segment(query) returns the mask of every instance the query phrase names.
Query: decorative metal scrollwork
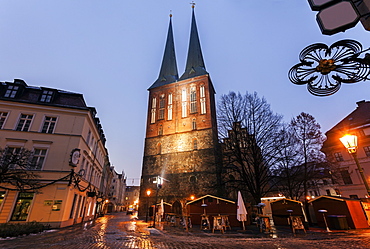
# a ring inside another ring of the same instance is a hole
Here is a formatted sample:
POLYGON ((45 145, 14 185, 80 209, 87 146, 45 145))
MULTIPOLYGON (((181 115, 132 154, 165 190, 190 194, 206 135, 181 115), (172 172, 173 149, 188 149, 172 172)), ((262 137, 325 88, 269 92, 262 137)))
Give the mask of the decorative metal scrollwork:
POLYGON ((369 79, 368 77, 370 73, 370 54, 366 54, 364 58, 359 58, 359 55, 369 49, 362 51, 362 45, 358 42, 354 40, 342 40, 337 42, 336 42, 329 47, 326 44, 318 43, 308 46, 302 50, 299 56, 300 62, 294 66, 289 71, 288 76, 291 82, 298 85, 302 85, 307 84, 307 88, 310 93, 317 96, 328 96, 334 94, 339 90, 342 83, 355 83, 369 79))

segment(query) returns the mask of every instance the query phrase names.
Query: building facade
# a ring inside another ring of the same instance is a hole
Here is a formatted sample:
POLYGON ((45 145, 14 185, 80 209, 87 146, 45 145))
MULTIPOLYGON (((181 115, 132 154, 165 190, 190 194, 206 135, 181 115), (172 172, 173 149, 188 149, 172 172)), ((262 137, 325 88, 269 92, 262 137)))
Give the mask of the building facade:
POLYGON ((370 109, 370 101, 359 101, 355 110, 333 127, 333 128, 326 132, 327 139, 323 145, 322 151, 326 154, 328 161, 332 162, 333 166, 332 179, 323 183, 321 193, 328 195, 339 195, 343 197, 356 198, 368 198, 366 189, 358 168, 352 156, 342 144, 339 139, 346 134, 358 135, 358 142, 357 155, 359 163, 369 184, 370 180, 370 109))
POLYGON ((108 210, 108 212, 120 212, 124 210, 125 197, 126 185, 126 178, 124 173, 123 170, 121 174, 120 174, 115 171, 114 167, 111 167, 112 172, 113 176, 111 186, 110 185, 111 190, 109 198, 110 200, 110 204, 108 210))
MULTIPOLYGON (((32 164, 27 170, 38 175, 38 188, 25 188, 20 190, 10 183, 0 182, 0 223, 36 221, 51 225, 53 227, 64 227, 87 220, 93 219, 101 209, 107 196, 105 190, 109 188, 111 176, 109 157, 105 144, 106 139, 95 108, 87 106, 82 94, 69 92, 50 88, 29 86, 22 80, 14 80, 14 82, 6 82, 0 83, 0 148, 5 149, 9 153, 17 152, 22 148, 32 151, 32 164)), ((9 170, 18 170, 16 166, 9 170)), ((2 167, 7 167, 3 163, 2 167)))
POLYGON ((126 186, 126 188, 124 200, 124 206, 126 210, 137 210, 138 208, 139 202, 140 186, 126 186))
MULTIPOLYGON (((140 195, 140 203, 154 203, 161 199, 175 205, 177 212, 181 212, 184 201, 192 195, 201 196, 208 194, 220 195, 220 156, 218 144, 215 99, 215 91, 208 72, 206 71, 200 44, 193 7, 189 47, 185 71, 179 78, 178 73, 174 45, 171 17, 170 21, 163 59, 158 79, 148 88, 149 94, 146 133, 142 171, 140 195), (151 190, 151 196, 147 196, 146 191, 151 190)), ((145 210, 139 210, 139 215, 145 215, 145 210)))

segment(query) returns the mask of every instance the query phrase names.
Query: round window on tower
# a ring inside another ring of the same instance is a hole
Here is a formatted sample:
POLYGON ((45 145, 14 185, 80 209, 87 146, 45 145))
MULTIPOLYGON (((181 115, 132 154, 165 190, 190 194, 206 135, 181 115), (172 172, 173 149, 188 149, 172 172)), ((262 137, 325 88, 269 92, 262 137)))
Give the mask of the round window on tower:
POLYGON ((197 181, 197 177, 193 175, 193 177, 192 175, 189 179, 190 183, 196 183, 197 181))

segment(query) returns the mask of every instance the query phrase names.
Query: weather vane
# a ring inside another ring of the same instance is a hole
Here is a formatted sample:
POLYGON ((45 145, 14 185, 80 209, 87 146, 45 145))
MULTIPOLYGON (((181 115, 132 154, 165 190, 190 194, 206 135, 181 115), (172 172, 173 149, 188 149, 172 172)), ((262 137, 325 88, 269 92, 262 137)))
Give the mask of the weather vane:
POLYGON ((298 85, 302 85, 307 84, 307 88, 310 93, 317 96, 328 96, 334 94, 339 90, 342 83, 356 83, 362 81, 369 80, 370 68, 370 54, 366 53, 365 58, 359 58, 360 54, 364 53, 370 49, 362 50, 362 45, 358 42, 354 40, 341 40, 328 47, 326 44, 320 43, 313 44, 308 46, 302 50, 299 56, 300 63, 297 64, 290 69, 288 75, 291 82, 298 85))
POLYGON ((195 3, 193 0, 192 3, 189 3, 193 6, 191 7, 194 8, 196 4, 195 3))

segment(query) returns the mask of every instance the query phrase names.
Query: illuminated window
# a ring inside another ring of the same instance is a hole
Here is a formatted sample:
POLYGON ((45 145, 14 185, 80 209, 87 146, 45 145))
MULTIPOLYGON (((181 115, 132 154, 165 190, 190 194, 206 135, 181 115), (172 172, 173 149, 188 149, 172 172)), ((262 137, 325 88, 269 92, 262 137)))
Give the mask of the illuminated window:
POLYGON ((42 130, 41 132, 44 133, 53 133, 57 118, 55 117, 45 117, 45 118, 42 130))
POLYGON ((172 94, 170 94, 172 93, 168 94, 168 115, 167 119, 170 120, 172 120, 172 94))
POLYGON ((191 88, 190 99, 190 111, 191 113, 195 113, 197 112, 196 97, 196 88, 194 87, 191 88))
POLYGON ((155 123, 156 113, 156 98, 153 98, 152 100, 151 115, 151 123, 155 123))
POLYGON ((183 89, 182 92, 182 117, 187 117, 187 109, 186 94, 186 89, 183 89))
POLYGON ((204 86, 201 86, 200 89, 200 107, 201 111, 200 109, 201 114, 205 114, 206 112, 206 105, 205 90, 204 86))
POLYGON ((7 112, 0 112, 0 129, 2 129, 5 122, 6 118, 8 114, 7 112))
POLYGON ((158 119, 164 119, 165 109, 165 96, 163 95, 161 95, 159 101, 159 113, 158 117, 159 115, 158 119))
POLYGON ((46 90, 45 89, 42 93, 40 100, 41 102, 45 102, 47 103, 51 102, 52 97, 53 95, 53 91, 46 90))
POLYGON ((6 93, 5 91, 4 97, 13 98, 15 97, 17 92, 19 88, 18 86, 10 85, 9 84, 6 93))
POLYGON ((13 213, 11 219, 13 221, 26 221, 29 213, 33 198, 34 194, 35 193, 24 193, 20 192, 18 196, 15 207, 14 206, 13 213))
POLYGON ((33 115, 23 114, 21 114, 18 124, 16 128, 17 131, 28 131, 32 120, 33 119, 33 115))

